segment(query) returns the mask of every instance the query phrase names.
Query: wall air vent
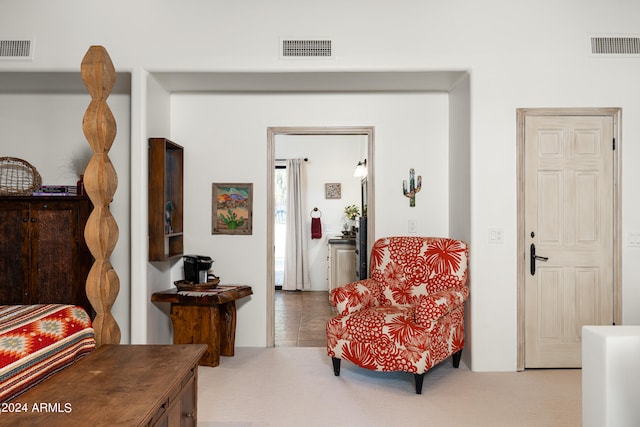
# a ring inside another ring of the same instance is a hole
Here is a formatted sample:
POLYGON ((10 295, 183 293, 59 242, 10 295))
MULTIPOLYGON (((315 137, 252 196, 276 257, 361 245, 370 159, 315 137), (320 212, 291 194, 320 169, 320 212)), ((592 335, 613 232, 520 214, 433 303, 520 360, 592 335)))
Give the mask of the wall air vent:
POLYGON ((595 36, 591 35, 590 38, 591 54, 595 56, 631 56, 640 57, 640 35, 609 35, 595 36))
POLYGON ((281 58, 333 58, 332 41, 328 39, 309 39, 305 40, 299 39, 282 39, 281 52, 281 58))
POLYGON ((33 41, 27 39, 25 40, 0 40, 0 61, 29 61, 33 60, 33 55, 32 51, 33 47, 33 41))

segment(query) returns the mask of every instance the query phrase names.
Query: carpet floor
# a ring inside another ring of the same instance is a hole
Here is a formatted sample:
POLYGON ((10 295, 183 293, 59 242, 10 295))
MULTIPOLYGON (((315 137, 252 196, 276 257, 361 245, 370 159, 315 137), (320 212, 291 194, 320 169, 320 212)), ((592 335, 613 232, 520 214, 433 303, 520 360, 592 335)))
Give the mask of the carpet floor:
POLYGON ((325 426, 388 426, 392 427, 413 426, 510 426, 581 426, 581 370, 529 370, 522 372, 496 373, 472 372, 461 363, 459 370, 452 368, 450 358, 426 373, 422 395, 415 394, 413 375, 405 373, 380 373, 359 368, 343 360, 340 376, 335 378, 326 349, 318 347, 277 347, 273 348, 236 348, 234 357, 222 357, 219 367, 199 367, 198 406, 198 427, 325 426))

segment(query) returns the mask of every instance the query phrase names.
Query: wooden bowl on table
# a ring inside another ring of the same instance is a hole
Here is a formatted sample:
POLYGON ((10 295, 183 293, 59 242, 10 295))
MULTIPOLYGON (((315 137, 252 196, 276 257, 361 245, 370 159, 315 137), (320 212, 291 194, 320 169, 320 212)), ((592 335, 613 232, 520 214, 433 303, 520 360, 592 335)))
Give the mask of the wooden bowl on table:
POLYGON ((178 289, 178 291, 200 291, 214 289, 217 287, 220 281, 220 278, 216 277, 211 279, 210 279, 205 283, 194 283, 189 281, 183 280, 175 281, 174 284, 178 289))

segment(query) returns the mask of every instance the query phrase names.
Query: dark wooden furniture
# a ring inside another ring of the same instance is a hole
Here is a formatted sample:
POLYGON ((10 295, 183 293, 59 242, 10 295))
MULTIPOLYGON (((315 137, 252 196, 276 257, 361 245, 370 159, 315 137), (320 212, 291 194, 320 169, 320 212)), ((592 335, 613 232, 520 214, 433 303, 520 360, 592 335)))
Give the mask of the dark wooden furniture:
POLYGON ((0 305, 51 303, 58 303, 80 305, 93 316, 93 312, 85 291, 85 284, 93 259, 84 239, 84 228, 91 209, 91 203, 87 197, 71 196, 11 196, 0 198, 0 290, 0 305))
POLYGON ((104 345, 89 355, 63 370, 27 392, 13 399, 6 407, 13 409, 0 414, 1 425, 24 426, 46 425, 52 426, 197 426, 197 362, 207 347, 203 345, 104 345))
POLYGON ((367 217, 361 217, 358 221, 358 226, 356 230, 356 280, 363 280, 368 278, 367 241, 367 217))
POLYGON ((200 365, 211 366, 218 366, 220 362, 220 355, 227 356, 234 356, 236 320, 236 308, 235 301, 250 295, 253 293, 250 286, 220 286, 212 292, 203 291, 189 292, 179 292, 175 289, 153 293, 151 300, 155 302, 166 302, 171 303, 171 317, 173 325, 173 338, 174 344, 187 344, 198 343, 207 344, 207 351, 200 360, 200 365))
POLYGON ((148 198, 149 238, 149 261, 164 261, 182 256, 183 252, 183 147, 164 138, 149 138, 149 194, 148 198))

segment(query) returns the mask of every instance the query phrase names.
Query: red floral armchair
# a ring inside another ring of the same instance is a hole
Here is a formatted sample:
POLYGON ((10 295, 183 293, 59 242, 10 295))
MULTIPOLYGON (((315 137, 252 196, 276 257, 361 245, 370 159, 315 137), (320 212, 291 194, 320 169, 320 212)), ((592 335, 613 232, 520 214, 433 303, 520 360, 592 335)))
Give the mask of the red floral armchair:
POLYGON ((421 237, 389 237, 377 240, 372 249, 370 260, 370 277, 333 289, 330 294, 331 303, 336 307, 339 314, 327 323, 327 350, 333 361, 334 375, 339 376, 341 359, 346 359, 363 368, 379 371, 404 371, 414 374, 416 393, 421 394, 424 373, 451 355, 454 367, 458 368, 464 343, 464 303, 470 294, 467 285, 468 245, 462 241, 445 238, 421 237))

